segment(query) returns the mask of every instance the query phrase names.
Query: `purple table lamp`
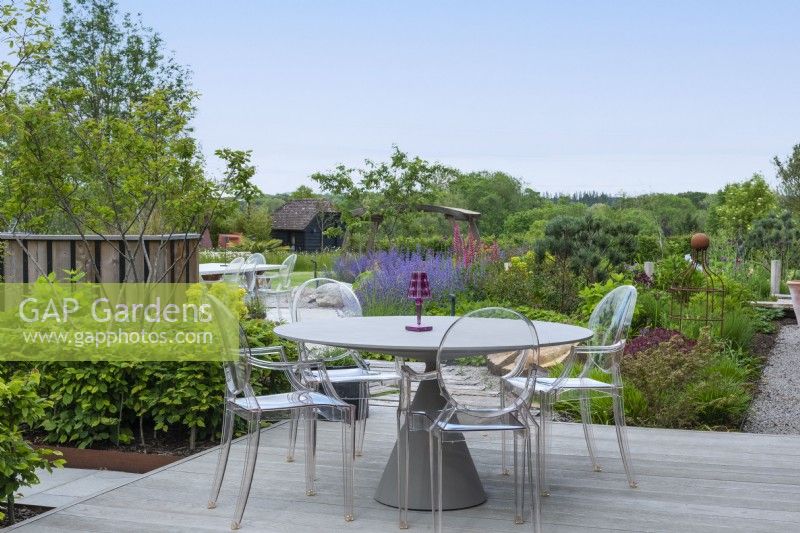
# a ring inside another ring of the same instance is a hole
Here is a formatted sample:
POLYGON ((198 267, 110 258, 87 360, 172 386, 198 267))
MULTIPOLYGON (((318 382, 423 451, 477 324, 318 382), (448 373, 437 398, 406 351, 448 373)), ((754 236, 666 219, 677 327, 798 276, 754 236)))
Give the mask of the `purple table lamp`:
POLYGON ((421 325, 421 319, 423 300, 431 298, 431 293, 427 273, 420 271, 416 271, 412 273, 408 291, 408 299, 415 299, 416 309, 416 314, 417 320, 416 325, 406 325, 405 330, 420 332, 433 330, 431 325, 421 325))

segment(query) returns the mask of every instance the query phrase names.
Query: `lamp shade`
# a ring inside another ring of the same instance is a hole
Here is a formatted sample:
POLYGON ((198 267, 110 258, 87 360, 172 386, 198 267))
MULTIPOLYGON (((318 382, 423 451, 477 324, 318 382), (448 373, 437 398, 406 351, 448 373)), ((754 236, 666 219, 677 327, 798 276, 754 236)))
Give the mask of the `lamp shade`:
POLYGON ((409 299, 427 299, 431 297, 431 293, 427 273, 422 271, 416 271, 411 273, 411 278, 407 295, 409 299))

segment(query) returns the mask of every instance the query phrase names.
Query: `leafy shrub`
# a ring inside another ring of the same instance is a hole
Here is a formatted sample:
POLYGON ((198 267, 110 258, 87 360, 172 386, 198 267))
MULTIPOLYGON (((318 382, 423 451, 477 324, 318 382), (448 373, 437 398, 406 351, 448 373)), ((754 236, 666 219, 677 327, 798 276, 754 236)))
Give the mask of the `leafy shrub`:
POLYGON ((717 347, 706 333, 695 343, 679 335, 673 335, 667 340, 623 358, 622 365, 623 375, 641 391, 648 403, 648 414, 644 422, 648 425, 671 427, 691 427, 697 422, 696 413, 686 392, 687 387, 696 381, 702 368, 713 358, 717 347))
POLYGON ((784 316, 784 311, 781 309, 776 309, 757 307, 752 307, 752 321, 753 327, 757 333, 771 334, 777 332, 777 326, 776 321, 780 319, 784 316))
POLYGON ((613 273, 603 282, 599 282, 588 285, 579 291, 578 295, 581 301, 578 311, 581 317, 588 319, 591 314, 597 305, 606 295, 619 286, 631 284, 633 282, 623 274, 619 273, 613 273))
MULTIPOLYGON (((133 443, 136 434, 140 445, 146 446, 145 428, 152 428, 154 432, 175 430, 188 435, 191 446, 198 440, 215 438, 220 428, 222 402, 225 386, 223 373, 219 364, 203 362, 93 363, 86 362, 73 363, 52 362, 41 365, 41 380, 40 391, 50 402, 53 411, 38 426, 47 432, 45 441, 82 447, 133 443)), ((272 323, 262 320, 244 320, 243 325, 252 346, 283 345, 289 357, 296 357, 296 346, 275 336, 272 323)), ((255 376, 254 388, 257 393, 277 392, 288 387, 283 374, 264 371, 255 376)))
MULTIPOLYGON (((506 302, 499 302, 488 300, 470 300, 467 298, 456 299, 456 315, 462 315, 480 309, 488 307, 503 307, 512 309, 532 320, 566 323, 575 323, 574 319, 556 311, 531 307, 522 305, 516 305, 506 302)), ((449 305, 435 304, 426 307, 426 313, 432 316, 445 316, 450 314, 450 309, 449 305)))
MULTIPOLYGON (((14 495, 20 487, 33 485, 39 482, 36 469, 44 469, 49 472, 54 467, 61 467, 65 461, 56 458, 60 453, 45 449, 35 449, 23 438, 23 431, 35 424, 45 417, 49 402, 37 393, 41 374, 35 371, 16 373, 9 379, 0 379, 0 452, 0 501, 8 502, 6 511, 13 517, 14 495)), ((5 515, 0 512, 0 521, 5 515)))
POLYGON ((655 261, 661 257, 662 253, 661 246, 657 236, 645 234, 639 234, 636 239, 636 250, 635 252, 637 261, 641 263, 648 261, 655 261))
POLYGON ((573 311, 578 302, 577 295, 580 280, 571 271, 563 269, 559 270, 554 262, 547 258, 540 260, 531 251, 523 255, 510 258, 508 271, 501 265, 494 265, 487 270, 486 276, 482 279, 483 283, 476 288, 484 299, 518 305, 555 309, 565 314, 573 311))
POLYGON ((636 307, 633 318, 632 325, 633 332, 648 328, 660 328, 666 326, 669 322, 669 295, 665 292, 653 289, 651 290, 639 290, 636 307))
POLYGON ((379 251, 386 251, 397 250, 405 254, 409 254, 425 252, 431 252, 434 254, 449 254, 452 250, 453 243, 451 238, 440 235, 433 235, 421 237, 407 237, 405 236, 395 237, 390 240, 386 238, 379 239, 375 244, 375 248, 379 251))

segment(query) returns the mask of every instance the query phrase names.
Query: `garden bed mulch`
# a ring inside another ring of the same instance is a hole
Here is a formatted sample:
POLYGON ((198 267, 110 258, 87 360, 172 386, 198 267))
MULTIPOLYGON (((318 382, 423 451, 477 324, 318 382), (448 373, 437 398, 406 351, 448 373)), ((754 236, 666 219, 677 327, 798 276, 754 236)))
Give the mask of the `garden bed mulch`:
POLYGON ((6 514, 3 520, 0 520, 0 529, 4 528, 23 521, 48 511, 52 509, 50 507, 46 507, 31 505, 19 504, 15 504, 14 508, 15 516, 15 521, 11 522, 9 514, 4 506, 0 506, 0 511, 6 514))
POLYGON ((204 441, 196 443, 194 450, 189 448, 186 437, 180 435, 167 433, 150 442, 144 447, 138 444, 117 445, 110 444, 87 448, 81 448, 45 443, 45 434, 36 434, 29 436, 35 446, 60 451, 66 461, 66 466, 72 468, 99 469, 142 474, 166 465, 216 446, 219 442, 211 441, 204 441))

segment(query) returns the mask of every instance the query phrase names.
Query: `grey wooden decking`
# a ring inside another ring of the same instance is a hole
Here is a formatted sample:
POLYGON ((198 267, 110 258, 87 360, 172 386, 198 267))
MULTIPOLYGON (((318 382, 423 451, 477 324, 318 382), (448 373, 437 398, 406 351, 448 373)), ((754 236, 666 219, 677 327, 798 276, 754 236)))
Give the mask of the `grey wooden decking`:
MULTIPOLYGON (((636 490, 627 488, 611 427, 597 427, 596 432, 604 472, 591 472, 579 424, 554 424, 552 496, 543 499, 544 531, 800 531, 800 437, 630 428, 631 448, 641 486, 636 490)), ((304 494, 302 453, 295 464, 284 462, 287 427, 283 423, 264 430, 257 472, 242 531, 370 531, 396 531, 397 511, 371 499, 395 438, 394 409, 375 406, 369 422, 364 457, 356 459, 356 521, 346 524, 341 517, 339 434, 334 424, 321 424, 319 436, 318 496, 308 497, 304 494)), ((16 532, 161 531, 228 531, 241 472, 244 444, 234 445, 228 472, 217 509, 206 510, 207 495, 217 454, 213 449, 17 527, 16 532)), ((530 524, 514 525, 510 479, 498 474, 497 435, 472 435, 468 441, 490 499, 487 503, 472 509, 445 513, 445 530, 452 531, 530 532, 530 524)), ((411 512, 411 531, 430 531, 430 512, 411 512)))

